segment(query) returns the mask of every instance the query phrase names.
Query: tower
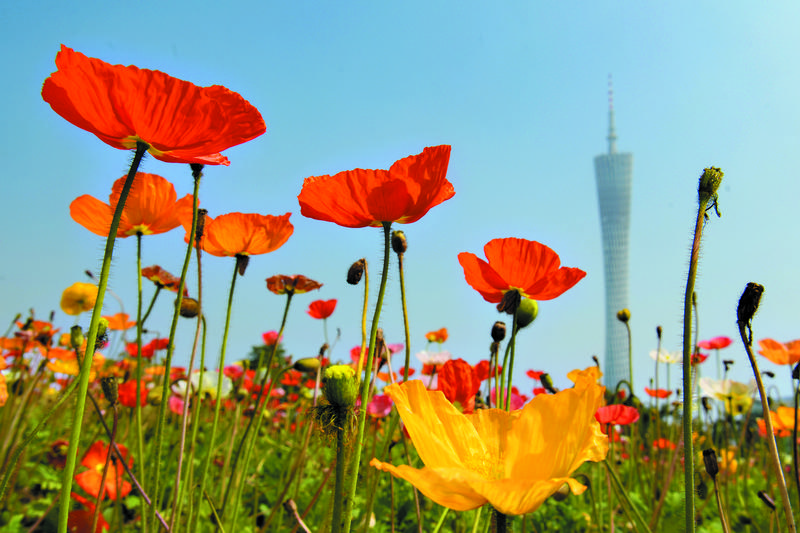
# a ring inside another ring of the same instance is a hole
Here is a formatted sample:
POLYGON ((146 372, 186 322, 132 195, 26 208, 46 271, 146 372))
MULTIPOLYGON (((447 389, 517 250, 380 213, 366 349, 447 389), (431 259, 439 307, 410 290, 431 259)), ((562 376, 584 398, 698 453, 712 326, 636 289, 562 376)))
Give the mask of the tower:
POLYGON ((594 162, 602 235, 605 282, 605 318, 606 322, 605 337, 604 382, 607 387, 614 388, 620 380, 629 379, 629 365, 626 328, 616 318, 616 312, 628 306, 629 242, 633 155, 629 153, 617 153, 616 148, 617 137, 615 130, 612 83, 609 75, 609 116, 608 153, 596 156, 594 162))

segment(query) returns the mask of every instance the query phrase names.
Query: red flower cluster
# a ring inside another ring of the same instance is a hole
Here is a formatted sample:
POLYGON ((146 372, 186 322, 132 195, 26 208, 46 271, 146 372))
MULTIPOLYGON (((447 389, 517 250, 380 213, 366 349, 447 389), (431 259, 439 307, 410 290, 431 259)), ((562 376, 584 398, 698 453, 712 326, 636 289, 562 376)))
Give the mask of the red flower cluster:
MULTIPOLYGON (((153 339, 147 344, 142 346, 142 357, 148 359, 152 358, 157 350, 166 350, 170 342, 168 338, 162 338, 160 339, 153 339)), ((126 344, 126 350, 130 356, 137 357, 138 351, 138 347, 136 342, 131 342, 126 344)))

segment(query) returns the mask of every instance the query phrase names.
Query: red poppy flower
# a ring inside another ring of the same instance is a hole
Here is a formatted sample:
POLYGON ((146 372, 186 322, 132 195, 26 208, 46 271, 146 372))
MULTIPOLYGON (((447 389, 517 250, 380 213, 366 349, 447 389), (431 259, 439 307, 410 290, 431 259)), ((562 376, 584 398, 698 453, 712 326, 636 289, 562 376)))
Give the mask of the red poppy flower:
POLYGON ((482 382, 494 376, 496 371, 498 375, 502 373, 502 367, 498 367, 495 369, 490 368, 490 362, 487 360, 482 360, 474 367, 478 377, 482 382))
MULTIPOLYGON (((202 249, 212 255, 220 257, 230 257, 242 255, 257 255, 269 253, 281 247, 293 233, 293 227, 289 220, 291 213, 278 216, 233 212, 215 218, 205 217, 204 235, 201 242, 202 249)), ((191 213, 188 213, 180 219, 186 231, 185 239, 187 243, 192 222, 191 213)))
POLYGON ((259 111, 238 94, 221 86, 199 87, 161 72, 129 66, 113 65, 90 58, 63 45, 56 57, 57 71, 45 80, 41 96, 62 117, 76 126, 96 135, 100 140, 118 149, 134 149, 138 141, 144 141, 154 158, 167 162, 229 165, 228 159, 218 152, 258 137, 267 130, 259 111))
MULTIPOLYGON (((137 384, 136 380, 130 380, 123 383, 118 386, 118 397, 120 404, 126 407, 136 407, 136 396, 137 384)), ((148 389, 145 386, 143 382, 140 387, 140 405, 145 406, 147 402, 148 389)))
POLYGON ((300 294, 316 290, 322 287, 321 283, 310 279, 302 275, 295 275, 291 276, 285 275, 275 275, 266 280, 268 290, 276 294, 285 294, 289 293, 296 294, 300 294))
MULTIPOLYGON (((157 350, 164 350, 168 348, 169 338, 163 338, 161 339, 152 339, 149 343, 142 346, 142 357, 146 359, 151 359, 157 350)), ((126 344, 126 350, 131 357, 137 357, 138 353, 138 346, 136 342, 131 342, 126 344)))
POLYGON ((438 375, 438 388, 452 404, 459 404, 464 413, 470 413, 474 411, 475 396, 480 388, 481 382, 472 366, 462 359, 448 360, 439 370, 438 375))
POLYGON ((103 316, 108 322, 107 328, 110 330, 114 330, 123 331, 131 328, 136 325, 136 321, 129 321, 129 315, 125 313, 118 313, 112 316, 103 316))
POLYGON ((673 392, 671 390, 663 389, 651 389, 645 386, 644 391, 651 397, 653 397, 661 399, 669 397, 673 392))
MULTIPOLYGON (((123 238, 138 234, 147 235, 164 233, 180 226, 181 216, 191 216, 193 201, 190 194, 178 200, 173 184, 162 177, 154 174, 137 173, 124 206, 116 237, 123 238)), ((114 182, 108 204, 90 195, 83 195, 75 199, 70 205, 70 216, 78 223, 93 233, 107 237, 111 223, 126 177, 124 176, 114 182)))
MULTIPOLYGON (((88 470, 76 475, 75 482, 90 495, 96 498, 100 494, 103 468, 107 457, 108 447, 101 441, 96 441, 85 454, 81 462, 88 470)), ((105 492, 111 500, 115 500, 119 497, 125 497, 130 492, 132 487, 129 482, 119 480, 123 475, 125 467, 112 459, 105 481, 105 492), (119 482, 120 486, 120 491, 116 490, 119 482)), ((118 445, 121 453, 131 467, 134 461, 129 456, 127 448, 122 445, 118 445)))
MULTIPOLYGON (((76 533, 90 533, 96 507, 94 503, 75 493, 71 493, 71 499, 86 508, 70 511, 68 517, 67 530, 76 533)), ((109 530, 110 526, 104 518, 102 514, 99 514, 96 528, 94 533, 102 533, 103 530, 109 530)))
POLYGON ((307 312, 312 318, 319 319, 325 319, 332 315, 335 309, 337 302, 336 298, 329 300, 316 300, 309 305, 307 312))
POLYGON ((795 365, 800 359, 800 340, 795 340, 784 344, 769 338, 758 341, 761 349, 759 353, 775 364, 780 365, 795 365))
POLYGON ((587 274, 578 268, 560 267, 560 260, 558 255, 548 247, 538 242, 516 238, 492 239, 483 249, 488 261, 484 261, 471 253, 463 252, 458 255, 458 259, 464 271, 466 281, 490 303, 500 303, 506 292, 517 288, 521 296, 536 300, 548 300, 556 298, 571 288, 587 274))
POLYGON ((266 345, 271 346, 275 344, 281 340, 278 336, 278 331, 270 331, 262 334, 262 338, 265 344, 266 345))
POLYGON ((302 215, 313 219, 332 222, 344 227, 357 228, 370 226, 379 227, 385 222, 411 223, 420 219, 433 207, 449 199, 455 194, 453 186, 446 178, 451 146, 426 147, 421 154, 406 157, 394 163, 389 170, 372 170, 358 169, 342 172, 332 176, 328 175, 306 178, 298 198, 302 215))
POLYGON ((546 373, 543 371, 528 370, 526 373, 527 376, 533 379, 538 381, 541 380, 542 375, 546 373))
POLYGON ((543 387, 537 387, 533 389, 532 392, 535 395, 533 396, 537 396, 541 394, 546 394, 547 392, 547 390, 543 387))
POLYGON ((733 342, 730 338, 726 336, 719 336, 708 340, 698 341, 698 347, 704 349, 708 350, 715 349, 722 349, 727 347, 733 342))
MULTIPOLYGON (((169 290, 177 293, 181 279, 156 265, 153 266, 142 268, 142 276, 156 284, 157 287, 167 288, 169 290)), ((184 296, 188 296, 188 292, 186 288, 184 288, 184 296)))
POLYGON ((700 352, 697 352, 691 356, 691 363, 693 366, 699 364, 703 363, 708 357, 708 355, 700 352))
POLYGON ((627 425, 637 421, 639 418, 639 413, 635 408, 620 404, 614 404, 600 407, 595 414, 595 419, 603 426, 610 425, 627 425))
POLYGON ((449 336, 447 328, 441 328, 441 329, 433 331, 426 333, 426 338, 429 342, 442 343, 446 341, 449 336))

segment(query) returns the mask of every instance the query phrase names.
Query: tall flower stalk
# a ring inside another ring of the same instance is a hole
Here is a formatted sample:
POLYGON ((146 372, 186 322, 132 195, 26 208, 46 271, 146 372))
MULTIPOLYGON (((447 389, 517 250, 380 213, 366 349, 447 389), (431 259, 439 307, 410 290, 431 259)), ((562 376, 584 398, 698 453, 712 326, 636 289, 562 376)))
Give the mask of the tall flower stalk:
POLYGON ((685 532, 690 533, 695 531, 695 518, 694 457, 692 437, 692 372, 691 357, 693 352, 692 329, 692 305, 702 233, 709 209, 714 208, 718 216, 717 199, 717 191, 724 174, 718 167, 705 168, 699 180, 698 193, 698 209, 689 266, 684 302, 683 331, 683 372, 682 376, 683 402, 683 436, 684 454, 685 532))
POLYGON ((70 508, 70 497, 77 458, 78 446, 80 439, 87 394, 92 363, 95 350, 105 293, 107 288, 110 269, 117 232, 127 196, 130 191, 140 163, 146 150, 150 147, 145 143, 138 140, 131 165, 114 212, 106 243, 98 284, 98 294, 92 314, 87 340, 86 350, 78 379, 79 383, 78 393, 73 416, 73 421, 60 495, 60 503, 58 519, 58 533, 66 533, 68 517, 70 508))

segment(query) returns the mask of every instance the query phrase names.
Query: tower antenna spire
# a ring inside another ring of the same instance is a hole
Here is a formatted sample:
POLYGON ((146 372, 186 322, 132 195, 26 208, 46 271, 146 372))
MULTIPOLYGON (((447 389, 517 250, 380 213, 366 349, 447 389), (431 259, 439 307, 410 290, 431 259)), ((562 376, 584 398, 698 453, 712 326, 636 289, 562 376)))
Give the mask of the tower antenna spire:
POLYGON ((609 131, 607 139, 609 144, 608 149, 608 153, 611 154, 616 153, 616 142, 617 136, 615 130, 614 110, 613 101, 613 86, 612 75, 609 73, 608 82, 609 117, 609 131))

